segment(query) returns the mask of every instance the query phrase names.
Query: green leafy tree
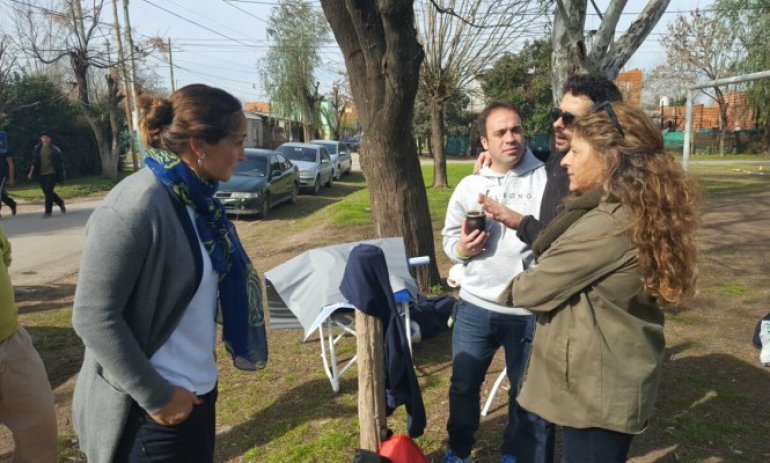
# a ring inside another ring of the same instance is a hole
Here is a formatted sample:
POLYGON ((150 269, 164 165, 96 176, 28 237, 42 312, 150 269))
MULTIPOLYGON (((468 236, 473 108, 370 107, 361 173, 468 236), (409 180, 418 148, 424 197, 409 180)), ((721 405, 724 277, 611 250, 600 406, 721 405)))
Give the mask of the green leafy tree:
POLYGON ((311 2, 303 0, 281 0, 273 9, 269 19, 267 31, 272 43, 263 62, 261 73, 264 89, 271 99, 272 111, 283 117, 293 118, 299 116, 303 124, 305 140, 311 139, 319 125, 319 103, 323 97, 318 92, 318 84, 314 75, 315 69, 321 65, 320 46, 329 40, 330 34, 328 26, 322 12, 316 9, 311 2))
MULTIPOLYGON (((468 126, 475 120, 476 114, 470 113, 467 109, 470 99, 466 93, 461 90, 456 90, 453 94, 448 96, 444 103, 444 117, 445 135, 450 135, 454 136, 463 135, 468 135, 468 126)), ((418 144, 418 152, 421 152, 423 143, 430 138, 432 133, 431 106, 430 98, 426 93, 422 87, 418 87, 417 96, 415 102, 415 114, 413 126, 413 130, 418 144)), ((432 145, 429 141, 426 145, 432 156, 432 145)), ((446 137, 444 137, 443 145, 446 145, 446 137)))
MULTIPOLYGON (((736 63, 735 71, 740 74, 764 71, 770 69, 770 48, 767 43, 767 32, 770 27, 770 0, 719 0, 714 4, 719 16, 728 28, 734 31, 743 52, 736 63)), ((747 87, 748 103, 752 110, 756 123, 764 129, 764 142, 766 151, 770 153, 770 79, 761 79, 749 83, 747 87)))
POLYGON ((506 54, 496 61, 493 67, 481 76, 481 86, 488 101, 498 100, 509 101, 513 103, 518 107, 528 135, 550 132, 551 122, 549 115, 553 99, 550 80, 551 70, 550 62, 551 56, 551 43, 547 38, 526 43, 520 52, 513 54, 506 54))
POLYGON ((39 142, 40 130, 47 130, 51 132, 56 145, 62 148, 65 154, 65 170, 68 176, 95 174, 101 171, 99 152, 90 131, 89 126, 78 105, 69 98, 55 81, 44 75, 29 75, 15 74, 8 80, 8 94, 12 103, 9 109, 4 129, 8 134, 10 150, 15 159, 17 175, 28 171, 32 160, 33 147, 39 142))

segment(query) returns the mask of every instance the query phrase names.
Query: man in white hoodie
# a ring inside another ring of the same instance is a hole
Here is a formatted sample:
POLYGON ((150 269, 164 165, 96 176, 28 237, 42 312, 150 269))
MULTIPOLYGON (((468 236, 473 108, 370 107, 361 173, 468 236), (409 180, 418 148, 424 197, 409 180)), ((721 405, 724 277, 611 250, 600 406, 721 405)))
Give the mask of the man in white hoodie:
POLYGON ((465 215, 470 210, 480 210, 479 195, 484 194, 512 209, 537 217, 547 178, 545 166, 526 148, 521 120, 515 105, 498 101, 487 106, 479 117, 478 125, 482 145, 489 153, 493 164, 482 169, 479 174, 466 177, 458 184, 450 200, 442 233, 444 250, 451 260, 464 265, 464 275, 461 282, 460 301, 453 328, 452 351, 453 370, 449 395, 448 447, 445 463, 471 463, 470 455, 480 420, 480 388, 493 357, 501 345, 505 351, 507 374, 512 386, 509 393, 508 422, 503 435, 501 463, 515 463, 515 455, 523 445, 538 445, 529 439, 516 437, 538 434, 536 428, 546 425, 534 417, 519 413, 515 398, 528 354, 534 323, 532 314, 524 309, 506 307, 495 302, 514 276, 534 263, 534 257, 528 245, 519 240, 514 231, 495 221, 487 220, 486 229, 469 231, 465 223, 465 215))

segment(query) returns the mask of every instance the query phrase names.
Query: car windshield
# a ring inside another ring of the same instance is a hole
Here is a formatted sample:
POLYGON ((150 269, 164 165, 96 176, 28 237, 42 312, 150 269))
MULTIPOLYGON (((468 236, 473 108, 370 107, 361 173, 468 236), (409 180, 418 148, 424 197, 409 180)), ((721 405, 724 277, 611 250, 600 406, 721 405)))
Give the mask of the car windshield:
POLYGON ((326 148, 330 155, 336 155, 337 153, 337 144, 335 143, 313 142, 326 148))
POLYGON ((313 163, 317 162, 316 154, 318 153, 316 149, 292 146, 283 146, 276 149, 283 154, 289 159, 293 161, 298 161, 309 162, 313 163))
POLYGON ((238 163, 235 168, 234 174, 243 176, 264 177, 267 171, 267 159, 261 157, 259 158, 248 158, 238 163))

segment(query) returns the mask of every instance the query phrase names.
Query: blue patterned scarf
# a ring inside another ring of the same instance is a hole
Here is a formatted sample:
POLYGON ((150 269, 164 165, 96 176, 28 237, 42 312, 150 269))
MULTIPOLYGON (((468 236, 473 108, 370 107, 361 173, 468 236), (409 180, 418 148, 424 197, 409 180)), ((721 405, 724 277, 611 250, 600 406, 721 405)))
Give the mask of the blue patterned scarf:
POLYGON ((203 180, 181 161, 177 155, 168 151, 149 149, 146 153, 144 162, 171 194, 195 211, 196 224, 199 236, 211 260, 213 268, 219 275, 218 292, 224 343, 237 368, 247 370, 263 369, 266 365, 268 352, 263 306, 261 282, 238 238, 234 225, 227 219, 224 207, 214 196, 219 184, 203 180))

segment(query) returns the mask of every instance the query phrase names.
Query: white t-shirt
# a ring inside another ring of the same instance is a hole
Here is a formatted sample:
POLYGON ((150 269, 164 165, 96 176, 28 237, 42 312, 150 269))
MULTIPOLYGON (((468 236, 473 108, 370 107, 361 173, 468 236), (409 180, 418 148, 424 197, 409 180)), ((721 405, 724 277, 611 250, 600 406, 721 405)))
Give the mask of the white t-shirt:
MULTIPOLYGON (((151 363, 159 373, 173 385, 184 388, 198 395, 203 395, 213 390, 217 381, 217 372, 215 356, 216 328, 215 316, 218 299, 218 273, 213 270, 211 260, 198 234, 198 240, 203 262, 203 275, 199 286, 183 315, 177 327, 168 339, 150 359, 151 363)), ((194 209, 186 207, 197 232, 194 209)))

